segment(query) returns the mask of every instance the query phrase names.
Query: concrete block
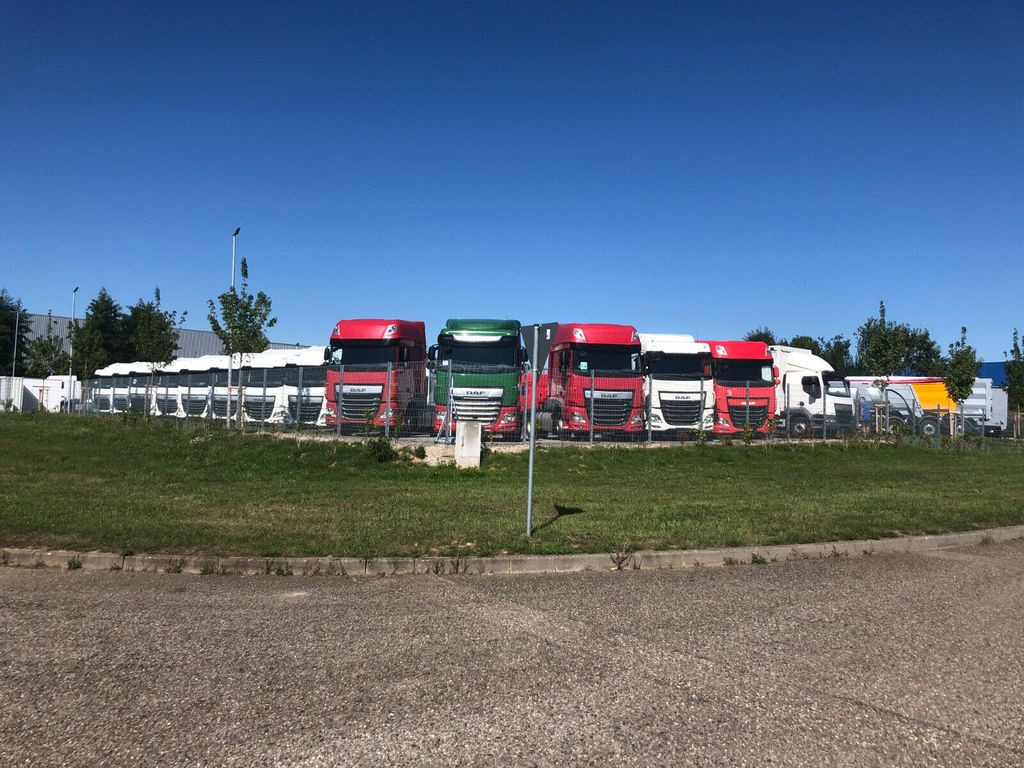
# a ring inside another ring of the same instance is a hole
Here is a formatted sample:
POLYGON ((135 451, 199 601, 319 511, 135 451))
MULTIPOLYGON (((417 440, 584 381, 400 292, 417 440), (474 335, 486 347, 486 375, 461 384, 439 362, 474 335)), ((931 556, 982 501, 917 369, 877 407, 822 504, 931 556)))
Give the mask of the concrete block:
POLYGON ((455 438, 455 454, 456 466, 460 468, 478 468, 480 464, 482 425, 478 422, 458 422, 455 438))
POLYGON ((81 553, 77 556, 84 570, 95 571, 101 571, 120 570, 123 565, 124 557, 118 554, 102 552, 87 552, 81 553))
POLYGON ((686 567, 684 552, 680 551, 645 551, 634 553, 634 562, 625 567, 637 567, 644 570, 651 569, 681 569, 686 567))
POLYGON ((517 574, 536 573, 543 573, 555 570, 546 558, 551 556, 535 555, 513 555, 509 557, 509 573, 517 574))
POLYGON ((724 565, 724 559, 725 555, 724 550, 714 549, 700 549, 696 550, 686 550, 681 552, 683 562, 686 567, 713 566, 720 566, 724 565))
POLYGON ((38 550, 16 549, 7 549, 0 551, 0 563, 10 566, 17 567, 44 567, 45 564, 40 556, 44 553, 38 550))
POLYGON ((562 564, 555 570, 567 572, 598 571, 606 571, 615 568, 611 558, 608 554, 598 553, 596 554, 579 554, 569 555, 562 557, 557 561, 562 564))
POLYGON ((399 557, 392 557, 390 558, 368 558, 365 562, 365 575, 370 576, 380 576, 411 575, 415 573, 415 563, 413 558, 399 557))
POLYGON ((509 574, 509 558, 506 556, 496 556, 494 557, 469 557, 465 558, 465 566, 464 573, 472 575, 509 574))
POLYGON ((77 558, 79 553, 73 551, 59 550, 52 550, 48 551, 39 552, 37 559, 39 563, 46 567, 61 568, 66 568, 69 560, 77 558))

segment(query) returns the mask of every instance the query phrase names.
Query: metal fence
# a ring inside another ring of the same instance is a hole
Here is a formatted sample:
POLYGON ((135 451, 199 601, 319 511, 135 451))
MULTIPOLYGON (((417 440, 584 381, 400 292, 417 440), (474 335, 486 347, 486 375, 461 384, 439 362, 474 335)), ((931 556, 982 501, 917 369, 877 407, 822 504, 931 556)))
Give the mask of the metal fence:
MULTIPOLYGON (((541 441, 592 443, 687 442, 711 439, 788 440, 881 437, 932 439, 991 436, 997 430, 980 410, 923 409, 896 397, 872 401, 837 387, 823 391, 795 384, 771 388, 752 381, 717 387, 708 379, 651 378, 634 371, 568 370, 545 372, 538 380, 535 421, 529 417, 532 374, 511 366, 477 366, 420 361, 353 366, 299 366, 241 369, 229 388, 226 371, 204 371, 97 378, 83 383, 83 398, 74 405, 77 411, 99 415, 135 414, 168 419, 217 421, 254 429, 316 430, 341 435, 430 438, 451 443, 461 421, 481 422, 485 441, 526 442, 533 430, 541 441)), ((1003 433, 1020 440, 1024 426, 1019 414, 1011 414, 1003 433)))

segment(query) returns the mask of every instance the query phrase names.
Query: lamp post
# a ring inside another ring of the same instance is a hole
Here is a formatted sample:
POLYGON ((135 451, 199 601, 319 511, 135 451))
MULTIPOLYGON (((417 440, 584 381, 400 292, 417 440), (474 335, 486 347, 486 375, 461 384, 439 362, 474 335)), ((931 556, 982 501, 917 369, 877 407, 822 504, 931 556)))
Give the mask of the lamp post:
MULTIPOLYGON (((232 380, 233 357, 232 350, 228 349, 228 362, 227 390, 226 419, 228 427, 230 428, 232 421, 230 409, 232 402, 231 390, 232 380)), ((235 287, 236 239, 240 232, 240 227, 237 227, 232 235, 232 249, 230 289, 233 294, 235 287)))
POLYGON ((76 311, 76 300, 79 287, 77 286, 73 289, 72 296, 72 306, 71 321, 68 332, 69 350, 68 392, 67 395, 67 411, 69 415, 72 411, 73 397, 72 373, 73 365, 73 341, 72 330, 74 326, 76 311))
POLYGON ((15 307, 15 313, 16 319, 14 333, 13 345, 12 362, 11 377, 15 377, 15 369, 17 352, 19 329, 20 317, 21 311, 20 307, 15 307))

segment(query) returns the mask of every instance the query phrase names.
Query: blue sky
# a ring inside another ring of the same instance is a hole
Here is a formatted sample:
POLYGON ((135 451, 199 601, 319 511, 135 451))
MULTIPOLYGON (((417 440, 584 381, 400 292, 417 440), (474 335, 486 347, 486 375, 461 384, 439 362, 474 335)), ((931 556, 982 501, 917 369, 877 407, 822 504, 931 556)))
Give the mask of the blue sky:
POLYGON ((279 321, 273 339, 322 344, 337 318, 385 315, 425 320, 432 335, 449 316, 633 323, 641 329, 727 339, 764 324, 782 335, 850 333, 885 300, 892 319, 929 328, 944 347, 965 324, 984 358, 1001 360, 1015 326, 1024 328, 1020 287, 1024 238, 1024 3, 387 3, 14 3, 0 5, 0 257, 3 284, 33 311, 68 313, 72 287, 81 285, 79 309, 104 286, 125 305, 160 288, 167 308, 189 310, 189 327, 207 328, 205 303, 229 283, 231 231, 240 225, 239 253, 249 259, 253 287, 269 292, 279 321))

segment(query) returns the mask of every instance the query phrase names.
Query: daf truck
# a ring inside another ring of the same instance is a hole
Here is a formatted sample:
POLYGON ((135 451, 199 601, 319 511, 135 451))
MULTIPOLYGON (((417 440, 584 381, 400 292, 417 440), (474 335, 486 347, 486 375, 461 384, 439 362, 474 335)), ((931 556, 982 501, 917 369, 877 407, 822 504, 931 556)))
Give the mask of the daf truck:
MULTIPOLYGON (((641 346, 638 333, 632 325, 570 323, 557 325, 548 354, 546 384, 543 407, 539 406, 538 419, 540 431, 558 437, 572 437, 589 435, 592 426, 595 439, 629 439, 639 437, 643 430, 644 412, 643 377, 641 367, 641 346)), ((538 384, 538 396, 544 386, 538 384)))
POLYGON ((333 328, 329 345, 324 351, 324 360, 327 367, 325 394, 326 400, 325 425, 338 429, 338 418, 343 431, 399 426, 408 431, 426 430, 431 424, 427 398, 425 369, 426 347, 424 322, 395 319, 353 319, 339 321, 333 328))
POLYGON ((707 341, 711 355, 715 405, 715 423, 713 429, 713 434, 725 436, 737 434, 749 429, 758 434, 768 434, 773 428, 773 418, 776 411, 776 388, 778 381, 773 359, 765 343, 753 341, 707 341))
POLYGON ((453 434, 460 421, 480 421, 484 431, 507 440, 518 440, 521 432, 520 384, 527 358, 526 351, 521 342, 521 323, 515 320, 463 319, 449 319, 428 354, 433 374, 434 430, 439 433, 451 427, 453 434))
POLYGON ((652 437, 665 437, 685 431, 712 431, 714 424, 714 391, 710 347, 706 342, 696 342, 693 336, 685 334, 658 334, 640 333, 644 378, 644 392, 652 437))
POLYGON ((778 371, 779 384, 776 389, 776 402, 778 418, 778 431, 792 437, 801 438, 837 432, 841 429, 852 429, 854 425, 853 405, 849 387, 842 375, 836 373, 830 364, 810 350, 791 346, 775 345, 768 347, 778 371))

